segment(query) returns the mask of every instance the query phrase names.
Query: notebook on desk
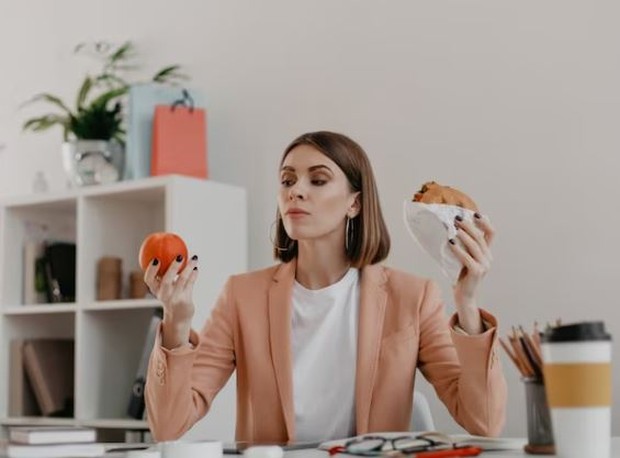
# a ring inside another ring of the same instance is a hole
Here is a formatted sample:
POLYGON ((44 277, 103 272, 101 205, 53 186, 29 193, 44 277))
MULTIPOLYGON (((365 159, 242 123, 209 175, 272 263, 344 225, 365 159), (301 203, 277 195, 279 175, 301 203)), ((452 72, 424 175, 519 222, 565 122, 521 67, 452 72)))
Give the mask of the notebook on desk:
POLYGON ((247 449, 252 446, 268 446, 273 445, 281 447, 285 451, 308 449, 314 449, 319 448, 320 442, 307 442, 285 443, 279 443, 275 442, 267 443, 260 443, 245 441, 238 441, 230 443, 223 443, 223 450, 224 454, 242 454, 247 449))
POLYGON ((0 457, 7 458, 80 458, 99 457, 104 455, 106 450, 103 444, 99 443, 77 443, 55 444, 33 445, 16 444, 0 441, 0 457))

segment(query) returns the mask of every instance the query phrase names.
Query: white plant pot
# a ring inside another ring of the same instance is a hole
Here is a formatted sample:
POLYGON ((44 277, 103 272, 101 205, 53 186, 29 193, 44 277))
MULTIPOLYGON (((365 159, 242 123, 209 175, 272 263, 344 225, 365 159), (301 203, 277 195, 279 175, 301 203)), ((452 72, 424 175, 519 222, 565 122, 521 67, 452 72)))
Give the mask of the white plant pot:
POLYGON ((106 141, 100 140, 75 140, 62 144, 62 159, 64 168, 74 186, 83 186, 109 183, 121 180, 123 175, 124 163, 124 146, 115 140, 106 141))

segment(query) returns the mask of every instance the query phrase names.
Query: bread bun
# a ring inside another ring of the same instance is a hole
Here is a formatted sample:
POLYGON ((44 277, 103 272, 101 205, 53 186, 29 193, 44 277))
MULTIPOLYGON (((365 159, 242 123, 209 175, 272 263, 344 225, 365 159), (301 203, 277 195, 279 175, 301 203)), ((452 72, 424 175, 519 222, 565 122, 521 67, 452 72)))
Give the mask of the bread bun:
POLYGON ((422 189, 414 194, 413 201, 428 204, 442 204, 458 206, 464 208, 477 212, 478 210, 477 206, 473 200, 464 193, 456 189, 447 186, 443 186, 433 181, 422 184, 422 189))

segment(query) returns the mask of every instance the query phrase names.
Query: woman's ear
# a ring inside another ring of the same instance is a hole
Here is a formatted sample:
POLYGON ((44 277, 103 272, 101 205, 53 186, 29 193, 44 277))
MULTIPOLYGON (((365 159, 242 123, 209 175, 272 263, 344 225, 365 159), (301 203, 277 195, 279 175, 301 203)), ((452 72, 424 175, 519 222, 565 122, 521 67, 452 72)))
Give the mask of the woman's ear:
POLYGON ((360 192, 356 192, 354 196, 354 200, 350 207, 348 212, 347 215, 349 218, 354 218, 360 213, 361 209, 361 199, 360 192))

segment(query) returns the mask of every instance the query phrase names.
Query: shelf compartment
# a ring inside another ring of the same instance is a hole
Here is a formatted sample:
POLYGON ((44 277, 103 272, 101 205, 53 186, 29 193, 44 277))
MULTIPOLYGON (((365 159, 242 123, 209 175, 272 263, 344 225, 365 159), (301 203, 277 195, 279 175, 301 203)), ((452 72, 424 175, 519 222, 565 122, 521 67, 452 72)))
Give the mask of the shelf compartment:
POLYGON ((63 311, 55 313, 25 314, 9 314, 4 317, 2 332, 7 341, 14 339, 47 338, 75 338, 75 311, 63 311))
POLYGON ((121 297, 124 299, 129 297, 129 276, 131 271, 141 270, 138 264, 138 254, 141 243, 148 234, 165 230, 165 195, 163 188, 140 189, 120 194, 110 194, 86 197, 81 202, 79 228, 79 240, 84 240, 84 249, 78 253, 78 263, 81 267, 80 302, 89 303, 97 300, 97 266, 99 259, 106 256, 119 257, 122 261, 122 280, 121 297))
POLYGON ((81 342, 77 355, 77 402, 76 406, 77 416, 85 421, 97 420, 102 418, 113 420, 133 420, 126 414, 130 398, 131 389, 135 380, 140 359, 142 355, 149 324, 154 312, 154 307, 142 308, 107 310, 89 310, 81 313, 78 331, 81 342))
MULTIPOLYGON (((10 365, 11 342, 14 340, 21 340, 45 338, 52 338, 75 339, 75 330, 76 314, 73 312, 60 312, 62 313, 39 314, 5 315, 2 320, 2 326, 0 333, 3 337, 4 345, 0 347, 0 363, 1 361, 0 373, 7 374, 7 380, 12 380, 10 365)), ((8 408, 10 392, 10 385, 8 382, 0 394, 0 408, 2 412, 9 412, 8 408)), ((27 417, 30 418, 39 418, 44 419, 49 417, 27 417)), ((74 346, 77 348, 77 341, 74 346)))
POLYGON ((2 305, 24 303, 23 294, 24 250, 26 242, 36 240, 76 242, 76 221, 77 199, 64 199, 4 207, 4 231, 2 243, 3 249, 1 270, 3 274, 0 283, 0 297, 2 297, 2 305))

